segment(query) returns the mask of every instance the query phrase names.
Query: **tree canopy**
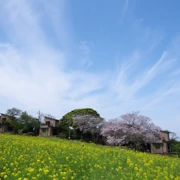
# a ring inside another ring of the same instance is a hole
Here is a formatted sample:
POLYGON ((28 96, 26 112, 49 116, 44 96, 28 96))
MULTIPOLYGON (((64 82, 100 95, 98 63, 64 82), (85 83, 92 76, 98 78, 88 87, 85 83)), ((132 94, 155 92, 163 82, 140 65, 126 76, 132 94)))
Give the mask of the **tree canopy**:
MULTIPOLYGON (((13 130, 14 133, 23 133, 34 132, 38 130, 40 125, 39 119, 35 118, 27 113, 25 110, 24 112, 21 110, 16 108, 12 108, 7 110, 7 115, 9 115, 8 122, 8 127, 13 130)), ((35 132, 37 133, 39 132, 35 132)))
POLYGON ((97 111, 94 110, 90 108, 84 108, 82 109, 75 109, 68 113, 63 116, 60 120, 58 126, 61 132, 63 132, 67 137, 69 130, 69 126, 73 126, 74 128, 74 130, 71 130, 71 134, 75 137, 73 138, 81 138, 78 136, 82 135, 79 128, 78 127, 79 122, 78 124, 77 122, 75 123, 73 122, 73 118, 76 117, 82 117, 79 119, 83 119, 81 118, 86 116, 90 117, 88 116, 95 118, 100 118, 99 112, 98 114, 97 111))
POLYGON ((59 125, 62 126, 60 125, 65 125, 72 126, 73 122, 73 116, 80 115, 93 115, 95 117, 99 117, 101 116, 97 113, 98 112, 90 108, 84 108, 82 109, 77 109, 73 110, 70 112, 69 112, 63 116, 60 120, 59 125))
POLYGON ((160 139, 160 128, 156 126, 151 122, 150 118, 142 115, 140 115, 136 112, 132 112, 134 113, 128 113, 123 115, 119 118, 118 118, 105 122, 102 129, 102 135, 106 138, 108 143, 111 144, 115 145, 116 144, 121 145, 125 145, 123 144, 129 145, 136 149, 141 147, 144 144, 154 142, 160 139))
POLYGON ((91 134, 91 138, 95 143, 100 134, 100 130, 103 120, 103 118, 99 117, 95 117, 94 115, 88 114, 86 115, 79 115, 73 116, 73 126, 80 131, 81 135, 81 140, 83 136, 83 134, 91 133, 89 134, 91 134))
POLYGON ((8 109, 6 114, 10 116, 15 118, 19 118, 21 116, 22 112, 22 110, 15 108, 10 108, 12 109, 8 109))

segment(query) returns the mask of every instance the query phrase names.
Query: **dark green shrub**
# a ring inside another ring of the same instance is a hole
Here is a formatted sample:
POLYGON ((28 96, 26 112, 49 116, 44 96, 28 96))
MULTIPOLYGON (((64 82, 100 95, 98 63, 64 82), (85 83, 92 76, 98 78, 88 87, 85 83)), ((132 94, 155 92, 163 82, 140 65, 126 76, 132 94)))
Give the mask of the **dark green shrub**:
POLYGON ((35 135, 34 132, 27 132, 27 135, 30 136, 34 136, 35 135))
POLYGON ((68 138, 66 137, 68 136, 64 133, 62 131, 59 135, 59 138, 64 139, 68 138))

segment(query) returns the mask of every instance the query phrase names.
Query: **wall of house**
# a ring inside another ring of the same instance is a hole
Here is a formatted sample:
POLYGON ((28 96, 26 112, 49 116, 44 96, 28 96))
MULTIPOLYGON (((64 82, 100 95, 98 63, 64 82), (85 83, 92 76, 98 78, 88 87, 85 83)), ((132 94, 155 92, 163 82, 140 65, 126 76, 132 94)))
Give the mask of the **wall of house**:
POLYGON ((7 125, 1 124, 4 123, 7 119, 8 117, 5 115, 1 114, 0 119, 0 125, 1 123, 0 128, 0 133, 3 133, 7 131, 7 125))
POLYGON ((1 125, 0 128, 0 133, 4 133, 7 132, 7 128, 8 130, 7 125, 1 125))
POLYGON ((163 145, 163 153, 167 153, 168 151, 168 144, 164 142, 163 145))
POLYGON ((44 122, 45 120, 45 124, 41 124, 40 127, 39 135, 42 136, 52 136, 53 134, 53 130, 52 129, 57 126, 58 120, 46 117, 45 116, 44 122))
POLYGON ((157 143, 152 143, 151 146, 151 153, 155 153, 162 154, 163 152, 163 144, 157 143), (160 148, 157 148, 157 146, 160 146, 160 148))
POLYGON ((0 123, 2 123, 6 121, 8 117, 5 115, 1 114, 0 119, 0 123))
POLYGON ((168 146, 169 136, 169 132, 163 131, 162 130, 160 135, 161 139, 161 140, 158 141, 151 144, 151 153, 160 153, 160 154, 168 152, 168 146), (160 143, 160 148, 158 148, 159 146, 160 143))
POLYGON ((151 153, 159 153, 160 154, 169 152, 168 151, 168 145, 165 141, 164 143, 152 143, 151 146, 151 153), (159 147, 161 148, 156 148, 159 147))
POLYGON ((52 136, 52 128, 50 127, 46 127, 48 128, 40 128, 39 135, 42 136, 52 136))
POLYGON ((169 141, 169 133, 167 132, 161 131, 161 140, 165 141, 169 141))
POLYGON ((59 121, 45 117, 45 123, 48 122, 50 122, 50 126, 55 127, 57 126, 57 122, 59 121))

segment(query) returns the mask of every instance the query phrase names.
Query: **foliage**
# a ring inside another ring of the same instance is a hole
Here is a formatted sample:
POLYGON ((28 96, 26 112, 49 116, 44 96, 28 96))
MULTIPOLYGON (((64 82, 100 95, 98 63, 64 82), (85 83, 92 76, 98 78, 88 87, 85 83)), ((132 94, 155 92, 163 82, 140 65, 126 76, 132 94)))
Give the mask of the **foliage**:
POLYGON ((45 138, 41 137, 8 135, 2 134, 4 135, 0 135, 0 179, 13 180, 13 179, 22 180, 60 180, 58 179, 67 180, 117 180, 121 179, 126 180, 136 179, 141 180, 168 180, 172 179, 176 180, 180 180, 180 173, 179 169, 180 165, 180 159, 176 158, 158 155, 153 155, 146 153, 136 152, 129 150, 114 148, 79 142, 63 140, 56 138, 45 138))
POLYGON ((136 112, 132 112, 134 113, 128 113, 116 119, 110 120, 104 123, 101 134, 107 138, 107 143, 114 145, 123 145, 125 144, 137 149, 141 148, 142 144, 146 143, 150 143, 160 139, 160 128, 151 123, 150 118, 146 117, 147 116, 140 115, 136 112))
POLYGON ((8 109, 6 114, 10 116, 15 118, 19 118, 21 115, 22 111, 20 109, 14 108, 10 108, 12 109, 8 109))
POLYGON ((60 125, 63 124, 63 125, 67 125, 72 126, 73 122, 73 116, 80 115, 92 115, 96 117, 100 117, 100 115, 94 110, 90 108, 86 108, 82 109, 76 109, 64 115, 60 120, 60 125))
POLYGON ((177 153, 177 154, 180 159, 180 141, 174 141, 171 143, 172 149, 173 152, 177 153))
POLYGON ((27 132, 26 134, 29 136, 34 136, 35 135, 34 132, 27 132))
POLYGON ((66 137, 68 136, 64 133, 63 132, 59 133, 59 138, 64 139, 68 138, 66 137))
MULTIPOLYGON (((69 126, 73 126, 73 116, 82 115, 93 115, 95 117, 100 117, 100 115, 94 110, 90 108, 85 108, 83 109, 76 109, 64 115, 60 120, 58 126, 60 131, 65 133, 68 137, 69 127, 69 126)), ((75 138, 78 138, 79 136, 80 135, 78 129, 77 131, 73 131, 73 134, 75 138)))
MULTIPOLYGON (((100 134, 100 127, 102 123, 103 119, 99 117, 95 117, 94 115, 88 114, 86 115, 79 115, 73 116, 73 125, 75 128, 80 130, 81 134, 81 135, 89 133, 91 134, 92 138, 93 141, 96 142, 96 140, 100 134)), ((82 135, 81 138, 82 140, 82 135)))
POLYGON ((174 142, 178 141, 179 138, 178 137, 176 134, 177 133, 171 132, 170 135, 170 142, 174 142))
POLYGON ((10 108, 12 109, 8 109, 6 114, 8 115, 8 118, 6 122, 7 125, 9 130, 13 130, 14 133, 18 133, 18 130, 23 128, 21 123, 20 123, 19 119, 22 113, 23 112, 19 109, 15 108, 10 108))
POLYGON ((7 115, 9 115, 8 122, 9 129, 10 127, 14 131, 12 132, 21 134, 22 133, 33 132, 37 134, 40 124, 39 120, 35 118, 28 114, 27 113, 26 111, 22 112, 24 111, 14 108, 7 110, 7 115))
POLYGON ((40 124, 39 120, 36 118, 32 117, 32 116, 27 114, 27 112, 22 112, 20 119, 20 120, 23 125, 23 132, 32 132, 33 130, 34 128, 34 130, 39 128, 40 124))

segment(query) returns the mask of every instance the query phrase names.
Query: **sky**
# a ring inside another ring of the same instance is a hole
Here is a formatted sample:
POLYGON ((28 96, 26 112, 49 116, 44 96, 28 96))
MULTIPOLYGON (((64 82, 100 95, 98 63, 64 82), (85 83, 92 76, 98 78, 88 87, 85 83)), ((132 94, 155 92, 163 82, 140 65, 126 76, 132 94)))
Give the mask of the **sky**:
POLYGON ((158 125, 164 130, 168 130, 176 133, 180 137, 180 52, 179 48, 180 40, 180 26, 179 22, 180 12, 179 10, 180 4, 179 0, 170 1, 158 0, 147 1, 141 0, 93 0, 89 1, 77 0, 13 0, 9 1, 5 0, 0 0, 0 112, 5 113, 7 109, 14 107, 25 110, 36 117, 39 110, 44 113, 52 115, 59 119, 65 114, 70 111, 77 108, 93 108, 105 119, 109 119, 118 117, 123 114, 134 111, 138 111, 142 114, 151 118, 154 124, 158 125))

